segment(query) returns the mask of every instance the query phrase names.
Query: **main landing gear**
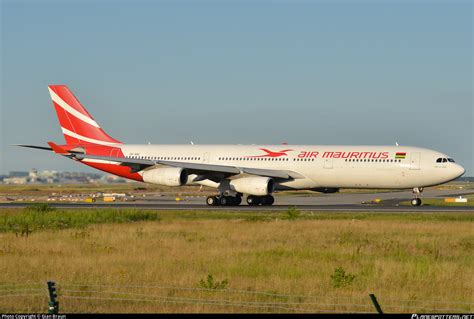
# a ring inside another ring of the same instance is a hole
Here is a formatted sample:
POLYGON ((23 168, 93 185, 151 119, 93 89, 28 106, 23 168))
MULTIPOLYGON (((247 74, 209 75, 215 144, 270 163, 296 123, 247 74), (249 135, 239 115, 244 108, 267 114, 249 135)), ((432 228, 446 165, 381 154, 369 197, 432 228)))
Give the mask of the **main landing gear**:
POLYGON ((219 195, 215 196, 211 196, 207 197, 206 201, 207 205, 212 206, 236 206, 240 205, 242 201, 242 197, 240 195, 232 196, 219 195))
MULTIPOLYGON (((215 196, 211 196, 207 197, 206 201, 207 205, 212 206, 236 206, 240 205, 242 201, 242 197, 240 195, 232 196, 219 195, 215 196)), ((259 196, 249 195, 246 200, 249 206, 259 206, 257 205, 269 206, 274 203, 274 197, 270 195, 263 196, 259 196)))
POLYGON ((411 205, 414 206, 421 206, 422 202, 421 198, 420 197, 421 193, 423 192, 423 188, 419 187, 421 188, 413 188, 413 192, 412 193, 413 197, 411 201, 411 205))
POLYGON ((274 202, 274 197, 271 195, 259 196, 249 195, 247 198, 247 204, 250 206, 259 206, 257 205, 269 206, 273 204, 274 202))

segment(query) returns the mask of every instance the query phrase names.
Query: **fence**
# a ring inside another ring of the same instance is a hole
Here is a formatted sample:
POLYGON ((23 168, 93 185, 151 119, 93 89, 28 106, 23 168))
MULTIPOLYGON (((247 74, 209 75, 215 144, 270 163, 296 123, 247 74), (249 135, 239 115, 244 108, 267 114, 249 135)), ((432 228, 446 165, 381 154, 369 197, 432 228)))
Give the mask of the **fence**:
POLYGON ((144 309, 149 312, 197 312, 201 311, 212 312, 254 312, 273 313, 277 312, 294 313, 383 313, 413 313, 428 312, 432 313, 463 312, 472 312, 474 302, 468 301, 420 300, 406 300, 390 298, 377 298, 374 294, 357 296, 303 295, 241 289, 211 289, 191 287, 157 285, 153 284, 145 285, 132 284, 124 285, 116 285, 77 283, 57 283, 49 281, 45 283, 4 284, 0 286, 0 309, 13 312, 42 312, 57 313, 61 311, 66 312, 140 312, 144 309))

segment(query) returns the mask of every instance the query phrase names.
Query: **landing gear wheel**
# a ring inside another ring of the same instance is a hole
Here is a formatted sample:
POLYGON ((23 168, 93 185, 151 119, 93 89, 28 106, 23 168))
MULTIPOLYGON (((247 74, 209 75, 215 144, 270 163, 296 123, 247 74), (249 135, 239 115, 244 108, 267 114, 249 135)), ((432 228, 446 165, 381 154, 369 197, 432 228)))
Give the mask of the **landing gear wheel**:
POLYGON ((242 197, 241 196, 237 196, 235 197, 234 198, 234 204, 235 206, 239 206, 240 205, 242 201, 242 197))
POLYGON ((215 206, 219 204, 217 197, 215 196, 210 196, 208 197, 207 197, 206 201, 207 205, 211 206, 215 206))
POLYGON ((261 204, 265 206, 271 206, 274 202, 274 197, 270 195, 266 195, 266 196, 261 197, 261 204))
POLYGON ((260 198, 256 196, 250 195, 248 195, 246 200, 248 205, 251 206, 256 206, 260 204, 260 198))
POLYGON ((223 206, 227 206, 232 204, 232 202, 231 198, 226 196, 223 196, 219 198, 219 205, 223 206))
POLYGON ((411 201, 411 205, 414 206, 421 206, 422 202, 420 198, 413 198, 411 201))

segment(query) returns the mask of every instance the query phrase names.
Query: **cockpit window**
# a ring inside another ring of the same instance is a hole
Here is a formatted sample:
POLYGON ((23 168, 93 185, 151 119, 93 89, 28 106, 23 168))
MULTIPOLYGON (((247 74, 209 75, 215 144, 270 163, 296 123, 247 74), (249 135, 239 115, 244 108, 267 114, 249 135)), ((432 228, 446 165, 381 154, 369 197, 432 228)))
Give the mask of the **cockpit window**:
POLYGON ((448 162, 455 163, 454 159, 450 158, 439 158, 435 161, 438 163, 444 163, 448 162))

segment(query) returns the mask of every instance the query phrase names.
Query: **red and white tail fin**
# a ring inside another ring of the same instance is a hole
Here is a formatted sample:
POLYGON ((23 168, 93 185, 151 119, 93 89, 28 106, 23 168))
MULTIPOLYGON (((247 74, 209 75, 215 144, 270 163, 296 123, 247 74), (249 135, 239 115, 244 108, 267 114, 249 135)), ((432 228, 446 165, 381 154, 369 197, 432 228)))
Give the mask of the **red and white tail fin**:
POLYGON ((122 143, 106 134, 93 118, 81 104, 77 98, 73 94, 66 85, 52 85, 48 86, 52 101, 55 109, 67 144, 94 144, 110 146, 118 145, 122 143))

